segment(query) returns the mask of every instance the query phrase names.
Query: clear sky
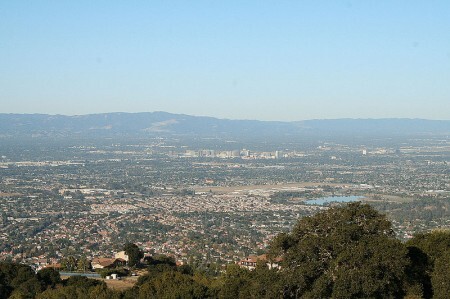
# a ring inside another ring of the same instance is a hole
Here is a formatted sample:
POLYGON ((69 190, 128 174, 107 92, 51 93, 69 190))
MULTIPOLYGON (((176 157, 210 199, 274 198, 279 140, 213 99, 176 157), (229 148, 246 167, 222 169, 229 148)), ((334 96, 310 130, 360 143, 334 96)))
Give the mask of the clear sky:
POLYGON ((129 112, 162 111, 236 119, 297 120, 320 118, 376 118, 397 117, 439 119, 450 119, 450 1, 391 1, 318 1, 262 1, 212 1, 61 1, 41 1, 0 0, 0 113, 42 113, 71 115, 107 112, 129 112))

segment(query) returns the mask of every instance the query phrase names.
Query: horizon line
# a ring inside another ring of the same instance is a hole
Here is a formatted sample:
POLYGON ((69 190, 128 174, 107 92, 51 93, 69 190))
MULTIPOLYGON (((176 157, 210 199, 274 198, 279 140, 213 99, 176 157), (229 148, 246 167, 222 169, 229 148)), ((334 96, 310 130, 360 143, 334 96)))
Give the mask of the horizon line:
POLYGON ((74 117, 92 116, 96 115, 119 114, 145 114, 162 113, 183 116, 195 117, 204 118, 212 118, 220 120, 243 121, 249 121, 272 122, 283 122, 287 123, 307 121, 317 121, 340 120, 414 120, 437 121, 450 121, 450 119, 432 119, 416 117, 381 117, 377 118, 371 117, 363 118, 359 117, 353 118, 354 117, 331 118, 316 118, 297 120, 272 120, 250 119, 244 119, 230 118, 220 117, 205 115, 197 115, 181 113, 176 113, 164 111, 149 111, 133 112, 115 111, 113 112, 98 112, 82 114, 43 113, 27 113, 5 112, 0 112, 0 115, 34 115, 51 116, 74 117))

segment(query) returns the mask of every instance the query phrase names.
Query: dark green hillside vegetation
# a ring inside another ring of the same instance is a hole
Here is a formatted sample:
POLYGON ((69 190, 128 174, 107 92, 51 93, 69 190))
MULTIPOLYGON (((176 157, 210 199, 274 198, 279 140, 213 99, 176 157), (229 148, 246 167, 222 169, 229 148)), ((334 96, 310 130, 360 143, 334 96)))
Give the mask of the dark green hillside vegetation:
MULTIPOLYGON (((103 298, 131 299, 164 298, 357 298, 447 298, 450 293, 450 231, 437 231, 417 235, 405 244, 395 238, 389 221, 369 205, 358 203, 352 203, 342 207, 334 207, 310 217, 301 218, 291 232, 278 235, 272 242, 268 255, 270 261, 282 256, 281 269, 269 269, 265 262, 259 261, 255 270, 251 271, 231 263, 219 277, 212 275, 202 269, 189 265, 177 266, 174 259, 164 256, 149 258, 138 265, 147 267, 147 274, 140 277, 134 287, 122 292, 108 289, 104 282, 82 277, 72 277, 62 282, 57 271, 45 269, 35 274, 29 266, 7 263, 0 264, 0 298, 78 299, 103 298)), ((136 251, 136 258, 141 256, 139 249, 131 244, 127 244, 126 248, 131 251, 136 251)))
POLYGON ((332 208, 315 216, 301 219, 290 234, 279 235, 273 242, 272 255, 284 255, 284 262, 281 274, 283 281, 282 292, 284 297, 291 298, 303 297, 308 298, 358 298, 371 297, 386 298, 390 297, 400 298, 404 295, 403 284, 405 273, 405 269, 409 262, 406 247, 395 238, 389 222, 381 215, 369 206, 357 203, 341 208, 332 208))
POLYGON ((45 269, 40 271, 36 274, 29 266, 11 263, 0 263, 0 299, 13 298, 33 298, 44 290, 54 288, 61 284, 60 276, 58 272, 52 269, 45 269))
POLYGON ((435 231, 425 234, 418 234, 412 239, 406 243, 411 253, 411 261, 412 267, 411 272, 415 277, 417 282, 421 284, 423 292, 425 298, 448 298, 450 293, 450 232, 446 231, 435 231))

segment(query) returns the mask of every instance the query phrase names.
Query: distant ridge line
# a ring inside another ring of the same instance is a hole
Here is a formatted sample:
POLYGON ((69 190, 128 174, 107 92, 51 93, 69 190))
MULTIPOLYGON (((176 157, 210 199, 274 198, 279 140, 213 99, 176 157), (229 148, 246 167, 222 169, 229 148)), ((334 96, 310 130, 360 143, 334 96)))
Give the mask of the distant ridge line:
POLYGON ((25 116, 37 116, 60 117, 82 117, 93 116, 116 115, 128 115, 151 114, 163 114, 181 116, 203 118, 208 118, 220 120, 243 121, 250 121, 273 122, 278 122, 291 123, 307 121, 333 121, 340 120, 338 121, 351 120, 376 120, 374 121, 383 120, 412 120, 435 121, 441 121, 446 122, 450 120, 436 119, 431 119, 415 117, 396 117, 386 118, 388 117, 375 118, 371 117, 367 118, 352 118, 348 117, 338 118, 313 118, 309 119, 288 121, 280 120, 268 120, 248 119, 244 119, 224 118, 212 116, 202 115, 193 115, 181 113, 174 113, 163 111, 135 112, 125 112, 118 111, 114 112, 102 112, 96 113, 78 114, 70 115, 66 114, 36 113, 16 113, 12 112, 6 113, 0 113, 0 116, 4 115, 25 116))
POLYGON ((0 113, 0 137, 69 137, 86 136, 97 137, 132 136, 140 137, 162 135, 168 136, 173 135, 181 136, 216 137, 288 137, 340 135, 350 136, 355 135, 361 136, 384 135, 444 134, 450 134, 450 120, 433 120, 414 118, 400 118, 360 119, 347 118, 337 119, 317 119, 298 121, 275 121, 222 119, 206 116, 196 116, 158 111, 156 112, 139 112, 135 113, 123 112, 104 113, 68 116, 67 115, 0 113))

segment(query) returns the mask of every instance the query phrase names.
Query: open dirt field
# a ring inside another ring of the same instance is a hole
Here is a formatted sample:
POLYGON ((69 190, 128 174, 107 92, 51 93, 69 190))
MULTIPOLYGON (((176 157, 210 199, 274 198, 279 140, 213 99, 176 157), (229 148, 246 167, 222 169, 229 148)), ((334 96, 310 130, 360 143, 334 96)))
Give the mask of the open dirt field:
POLYGON ((195 192, 209 192, 209 191, 221 193, 221 192, 225 193, 232 192, 238 192, 242 191, 243 192, 256 189, 267 190, 273 189, 274 190, 282 190, 299 188, 319 186, 342 186, 346 184, 328 183, 304 182, 301 183, 286 183, 282 184, 262 185, 235 186, 227 187, 213 187, 215 186, 207 187, 203 187, 195 188, 195 192))
POLYGON ((111 280, 101 279, 106 283, 109 288, 116 290, 122 291, 133 287, 137 281, 137 278, 127 277, 128 278, 126 278, 119 280, 111 280))
MULTIPOLYGON (((116 290, 122 291, 133 287, 136 283, 138 279, 137 275, 134 277, 125 277, 118 280, 109 279, 109 280, 101 278, 92 278, 95 279, 100 280, 105 282, 109 289, 110 288, 116 290)), ((64 280, 68 278, 68 276, 61 276, 61 280, 62 278, 64 280)))

